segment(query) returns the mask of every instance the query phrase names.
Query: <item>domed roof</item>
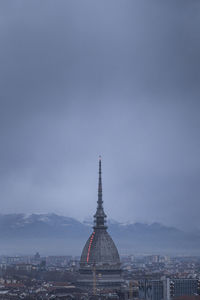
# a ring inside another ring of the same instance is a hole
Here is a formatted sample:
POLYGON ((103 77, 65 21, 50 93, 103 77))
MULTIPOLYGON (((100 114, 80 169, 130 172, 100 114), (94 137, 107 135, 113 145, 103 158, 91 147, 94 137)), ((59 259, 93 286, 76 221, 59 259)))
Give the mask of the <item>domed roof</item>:
POLYGON ((116 247, 112 239, 106 230, 107 229, 97 229, 93 231, 93 232, 90 236, 85 245, 82 252, 80 263, 81 266, 95 264, 96 266, 99 265, 113 265, 119 266, 120 262, 120 260, 118 252, 116 247))
POLYGON ((112 239, 108 233, 106 229, 107 229, 106 222, 106 215, 103 208, 102 191, 101 167, 101 156, 99 159, 99 172, 98 191, 98 195, 97 208, 96 212, 94 216, 94 223, 93 232, 90 236, 85 245, 82 252, 80 263, 80 270, 92 269, 94 264, 98 269, 109 271, 107 270, 113 270, 118 272, 120 269, 120 260, 119 256, 118 251, 112 239))

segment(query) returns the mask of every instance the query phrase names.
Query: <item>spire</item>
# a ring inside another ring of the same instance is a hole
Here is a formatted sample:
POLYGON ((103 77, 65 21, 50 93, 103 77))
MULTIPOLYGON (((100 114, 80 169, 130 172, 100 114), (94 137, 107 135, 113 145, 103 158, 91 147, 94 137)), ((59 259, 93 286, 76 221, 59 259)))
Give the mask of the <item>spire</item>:
POLYGON ((98 189, 98 201, 97 201, 99 209, 100 208, 102 208, 103 201, 102 200, 102 185, 101 170, 101 156, 99 156, 99 174, 98 189))
POLYGON ((107 227, 105 225, 106 219, 105 221, 106 215, 104 212, 103 206, 102 193, 102 182, 101 173, 102 175, 101 168, 101 156, 99 156, 99 172, 98 189, 98 196, 97 207, 96 214, 94 216, 95 220, 94 221, 95 224, 94 229, 98 228, 102 228, 106 229, 107 227))

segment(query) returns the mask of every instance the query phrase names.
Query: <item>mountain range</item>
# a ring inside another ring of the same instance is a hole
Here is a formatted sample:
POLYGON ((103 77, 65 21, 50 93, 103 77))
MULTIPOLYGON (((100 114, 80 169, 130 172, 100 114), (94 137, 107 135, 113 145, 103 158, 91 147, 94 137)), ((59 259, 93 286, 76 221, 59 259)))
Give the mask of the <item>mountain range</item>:
MULTIPOLYGON (((52 214, 34 214, 30 215, 20 214, 0 214, 0 255, 33 254, 38 251, 44 255, 80 255, 83 247, 92 230, 92 221, 81 222, 73 218, 52 214)), ((200 232, 187 233, 174 227, 168 227, 158 223, 147 224, 141 223, 120 223, 116 221, 108 220, 108 230, 117 246, 119 250, 120 254, 149 253, 165 254, 197 255, 200 253, 200 232)))

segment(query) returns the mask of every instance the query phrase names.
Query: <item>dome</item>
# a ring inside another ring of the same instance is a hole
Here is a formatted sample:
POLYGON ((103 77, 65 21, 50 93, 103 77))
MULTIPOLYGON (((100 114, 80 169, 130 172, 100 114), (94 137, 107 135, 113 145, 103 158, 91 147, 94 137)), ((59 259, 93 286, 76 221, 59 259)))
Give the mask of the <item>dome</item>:
POLYGON ((109 265, 110 268, 115 267, 118 269, 120 264, 120 260, 119 256, 118 251, 112 239, 106 230, 107 229, 97 229, 93 231, 93 232, 90 236, 85 245, 83 249, 80 262, 80 266, 82 267, 95 264, 96 266, 100 265, 104 266, 109 265))

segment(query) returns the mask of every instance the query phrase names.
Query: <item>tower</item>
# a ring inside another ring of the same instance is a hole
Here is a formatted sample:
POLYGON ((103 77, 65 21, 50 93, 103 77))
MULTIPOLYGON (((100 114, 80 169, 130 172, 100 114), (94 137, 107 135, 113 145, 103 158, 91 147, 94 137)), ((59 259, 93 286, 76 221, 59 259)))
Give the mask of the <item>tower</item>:
POLYGON ((123 281, 121 277, 121 266, 118 251, 111 237, 107 232, 106 219, 106 215, 104 211, 103 205, 102 192, 102 180, 101 161, 101 157, 99 157, 99 168, 98 191, 97 209, 94 218, 94 222, 93 231, 86 243, 83 249, 80 261, 79 278, 78 283, 82 288, 91 289, 94 285, 94 274, 93 270, 95 265, 95 288, 100 289, 119 289, 123 281))

